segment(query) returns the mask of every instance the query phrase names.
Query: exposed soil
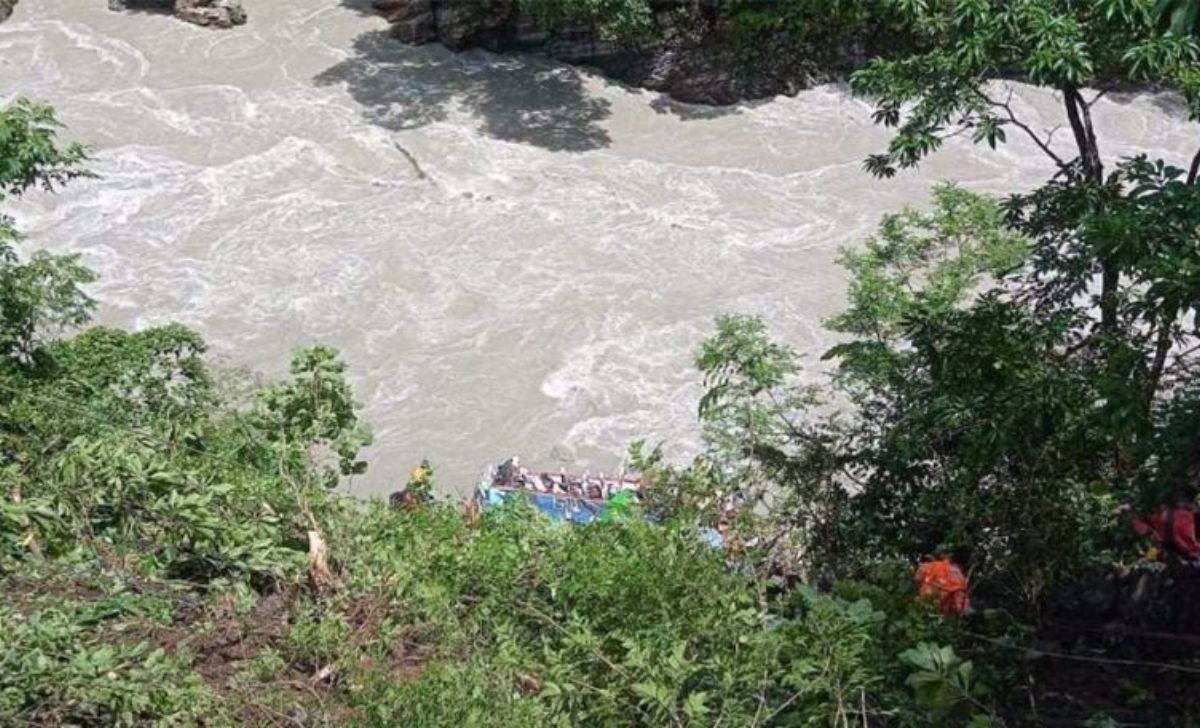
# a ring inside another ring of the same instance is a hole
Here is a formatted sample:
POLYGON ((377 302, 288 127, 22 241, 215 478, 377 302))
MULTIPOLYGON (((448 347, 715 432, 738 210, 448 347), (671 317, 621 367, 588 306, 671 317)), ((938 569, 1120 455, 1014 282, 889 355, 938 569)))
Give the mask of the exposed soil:
MULTIPOLYGON (((266 726, 303 726, 315 724, 345 725, 353 722, 355 712, 343 689, 342 666, 317 664, 290 656, 287 640, 302 595, 295 589, 266 593, 248 608, 231 592, 211 601, 195 591, 183 589, 170 582, 144 581, 123 573, 117 580, 112 573, 54 572, 27 577, 14 575, 0 582, 7 606, 29 613, 55 604, 100 602, 117 594, 143 594, 167 599, 174 605, 168 625, 147 616, 120 615, 95 625, 95 638, 115 644, 144 641, 173 655, 184 655, 218 701, 238 724, 266 726), (281 661, 281 667, 269 678, 250 676, 255 659, 270 656, 281 661)), ((354 600, 342 615, 352 629, 349 643, 356 648, 347 654, 385 654, 385 664, 359 664, 353 671, 385 671, 390 680, 400 682, 418 678, 435 652, 416 627, 402 630, 399 637, 390 639, 385 650, 367 649, 379 641, 391 609, 382 598, 367 597, 354 600)))

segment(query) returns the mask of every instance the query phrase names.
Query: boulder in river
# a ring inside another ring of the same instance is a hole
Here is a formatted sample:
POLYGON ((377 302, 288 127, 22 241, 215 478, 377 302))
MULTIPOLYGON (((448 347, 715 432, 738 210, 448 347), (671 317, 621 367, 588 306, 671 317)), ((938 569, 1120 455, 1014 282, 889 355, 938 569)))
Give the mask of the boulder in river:
POLYGON ((210 27, 227 28, 244 24, 248 18, 239 0, 175 0, 174 7, 174 13, 177 18, 198 25, 210 27))
MULTIPOLYGON (((239 0, 107 0, 110 10, 120 11, 132 9, 153 10, 172 13, 178 18, 187 22, 206 27, 227 28, 246 23, 247 15, 239 0)), ((0 0, 1 4, 7 0, 0 0)))

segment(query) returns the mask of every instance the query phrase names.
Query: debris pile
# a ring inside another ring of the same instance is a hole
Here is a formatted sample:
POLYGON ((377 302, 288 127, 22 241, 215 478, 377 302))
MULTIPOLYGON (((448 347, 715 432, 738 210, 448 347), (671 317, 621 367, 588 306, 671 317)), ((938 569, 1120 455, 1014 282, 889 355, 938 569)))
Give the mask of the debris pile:
POLYGON ((606 501, 618 493, 629 492, 635 497, 640 497, 642 485, 641 476, 620 472, 610 477, 602 471, 593 477, 588 470, 581 475, 569 474, 565 468, 556 473, 532 471, 521 465, 519 457, 513 456, 498 466, 488 468, 480 487, 505 491, 525 491, 595 501, 606 501))

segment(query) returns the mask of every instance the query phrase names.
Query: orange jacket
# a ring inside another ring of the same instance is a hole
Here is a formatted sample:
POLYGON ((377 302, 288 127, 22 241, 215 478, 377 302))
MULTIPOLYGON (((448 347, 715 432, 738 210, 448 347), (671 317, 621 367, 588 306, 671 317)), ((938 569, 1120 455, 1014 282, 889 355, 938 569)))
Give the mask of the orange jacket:
POLYGON ((1150 518, 1135 518, 1132 523, 1133 529, 1140 535, 1151 534, 1156 544, 1160 549, 1169 548, 1177 554, 1189 560, 1200 558, 1200 542, 1197 538, 1196 529, 1196 510, 1188 506, 1177 506, 1170 508, 1163 505, 1150 518), (1170 543, 1168 543, 1168 515, 1171 523, 1170 543))
POLYGON ((948 559, 942 559, 923 563, 916 570, 916 579, 919 598, 935 601, 941 613, 945 615, 957 615, 966 612, 970 607, 968 580, 960 568, 948 559))

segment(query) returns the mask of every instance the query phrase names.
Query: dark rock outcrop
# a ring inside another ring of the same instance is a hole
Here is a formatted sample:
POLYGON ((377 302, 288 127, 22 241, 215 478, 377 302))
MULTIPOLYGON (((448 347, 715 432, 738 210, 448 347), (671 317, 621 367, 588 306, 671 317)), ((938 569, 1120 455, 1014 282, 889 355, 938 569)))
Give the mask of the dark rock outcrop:
POLYGON ((681 102, 715 105, 729 105, 743 100, 766 98, 778 95, 793 95, 803 89, 830 79, 817 66, 783 39, 765 39, 761 51, 772 45, 775 51, 764 55, 773 62, 752 64, 739 57, 731 41, 714 38, 710 41, 677 47, 668 46, 626 54, 617 54, 595 59, 560 57, 564 61, 595 66, 608 75, 624 82, 663 93, 681 102))
POLYGON ((516 13, 513 0, 375 0, 374 5, 392 24, 395 37, 404 42, 415 44, 439 42, 454 50, 461 50, 471 47, 487 47, 502 43, 512 38, 516 13))
POLYGON ((136 10, 148 10, 172 13, 178 18, 187 22, 206 27, 227 28, 246 23, 247 16, 239 0, 108 0, 109 9, 119 11, 131 9, 136 10))
POLYGON ((247 19, 246 13, 238 0, 176 0, 174 7, 174 13, 177 18, 198 25, 210 27, 227 28, 244 24, 247 19))
POLYGON ((546 32, 518 10, 514 0, 374 0, 374 6, 389 20, 394 37, 409 44, 441 43, 454 51, 477 47, 499 52, 520 51, 545 55, 574 64, 593 66, 612 78, 668 94, 679 101, 710 104, 727 104, 746 99, 793 93, 823 79, 797 45, 782 36, 756 39, 754 52, 767 62, 746 62, 745 53, 739 53, 732 31, 724 21, 716 0, 656 0, 654 40, 620 43, 601 39, 593 28, 577 27, 546 32))
POLYGON ((11 15, 18 0, 0 0, 0 22, 7 20, 11 15))

